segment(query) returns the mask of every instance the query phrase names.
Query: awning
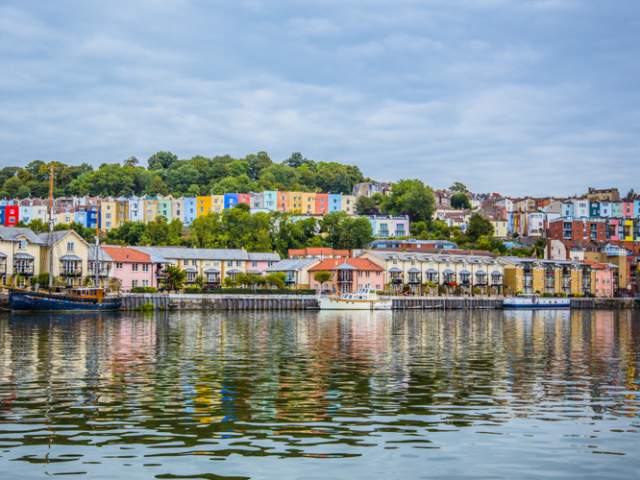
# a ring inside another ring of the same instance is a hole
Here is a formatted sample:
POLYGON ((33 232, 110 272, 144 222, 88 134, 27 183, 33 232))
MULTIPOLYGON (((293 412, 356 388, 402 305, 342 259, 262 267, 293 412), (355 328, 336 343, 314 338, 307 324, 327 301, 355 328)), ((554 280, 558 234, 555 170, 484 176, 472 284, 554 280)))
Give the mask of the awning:
POLYGON ((438 271, 432 268, 428 268, 430 269, 427 269, 426 273, 429 274, 437 274, 438 272, 438 271))
POLYGON ((502 273, 498 271, 493 271, 491 275, 494 276, 502 276, 502 273))
POLYGON ((206 274, 219 274, 220 272, 220 270, 213 268, 207 268, 209 269, 205 269, 204 272, 206 274))
POLYGON ((60 257, 61 262, 62 261, 82 261, 82 260, 79 256, 75 255, 64 255, 60 257))
POLYGON ((459 272, 460 275, 469 275, 472 273, 468 270, 464 269, 459 272))
POLYGON ((443 272, 444 275, 453 275, 454 273, 454 271, 450 269, 445 269, 443 272))
POLYGON ((420 270, 414 267, 414 268, 409 269, 408 273, 420 273, 420 270))
POLYGON ((23 259, 34 260, 34 256, 31 255, 27 253, 16 253, 14 256, 15 259, 23 259))
POLYGON ((186 272, 192 273, 196 273, 197 272, 197 268, 192 266, 187 266, 189 267, 185 267, 184 270, 186 272))
POLYGON ((225 273, 230 274, 238 274, 242 273, 241 271, 234 269, 230 270, 229 270, 225 273))
POLYGON ((391 267, 389 270, 390 273, 400 273, 403 271, 400 268, 396 267, 391 267))
POLYGON ((482 270, 478 271, 477 270, 476 275, 477 277, 484 276, 488 275, 486 274, 488 273, 482 270))

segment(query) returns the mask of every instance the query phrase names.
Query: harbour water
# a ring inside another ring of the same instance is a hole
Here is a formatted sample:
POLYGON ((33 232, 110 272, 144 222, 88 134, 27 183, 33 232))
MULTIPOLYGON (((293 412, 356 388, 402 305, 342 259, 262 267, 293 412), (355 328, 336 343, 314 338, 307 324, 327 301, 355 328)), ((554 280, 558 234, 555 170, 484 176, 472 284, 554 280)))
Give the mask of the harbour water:
POLYGON ((71 316, 0 316, 0 478, 23 479, 53 477, 122 479, 143 478, 265 479, 446 478, 636 478, 640 469, 640 313, 635 311, 566 311, 512 312, 476 311, 332 312, 183 312, 148 314, 78 314, 71 316))

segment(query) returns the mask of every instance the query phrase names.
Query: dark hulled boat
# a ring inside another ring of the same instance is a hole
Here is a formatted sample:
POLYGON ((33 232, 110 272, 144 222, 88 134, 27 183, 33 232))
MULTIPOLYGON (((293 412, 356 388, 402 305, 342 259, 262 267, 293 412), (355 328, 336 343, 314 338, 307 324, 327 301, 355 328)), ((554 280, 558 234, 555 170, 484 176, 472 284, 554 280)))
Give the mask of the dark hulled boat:
POLYGON ((61 292, 35 291, 17 289, 12 289, 9 294, 9 304, 12 311, 111 311, 120 309, 122 302, 121 297, 105 295, 104 290, 99 288, 79 288, 61 292))

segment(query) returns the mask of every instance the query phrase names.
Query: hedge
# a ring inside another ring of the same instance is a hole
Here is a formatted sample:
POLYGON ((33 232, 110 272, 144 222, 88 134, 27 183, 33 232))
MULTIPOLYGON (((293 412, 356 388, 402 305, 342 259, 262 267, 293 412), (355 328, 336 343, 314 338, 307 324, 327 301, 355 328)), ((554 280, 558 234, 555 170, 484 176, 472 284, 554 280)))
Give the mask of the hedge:
POLYGON ((158 290, 154 287, 147 286, 145 287, 134 287, 131 289, 131 293, 156 293, 158 290))

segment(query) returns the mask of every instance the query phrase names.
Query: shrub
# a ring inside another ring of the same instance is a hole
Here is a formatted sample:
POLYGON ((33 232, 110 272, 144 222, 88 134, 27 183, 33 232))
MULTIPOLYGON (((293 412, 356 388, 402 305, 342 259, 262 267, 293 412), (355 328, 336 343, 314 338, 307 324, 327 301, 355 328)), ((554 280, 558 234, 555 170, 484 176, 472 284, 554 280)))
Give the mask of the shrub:
POLYGON ((202 288, 201 288, 197 286, 190 286, 185 288, 184 289, 184 293, 191 294, 195 294, 202 293, 202 288))
POLYGON ((148 286, 143 286, 145 287, 134 287, 131 289, 131 293, 157 293, 157 288, 148 286))

